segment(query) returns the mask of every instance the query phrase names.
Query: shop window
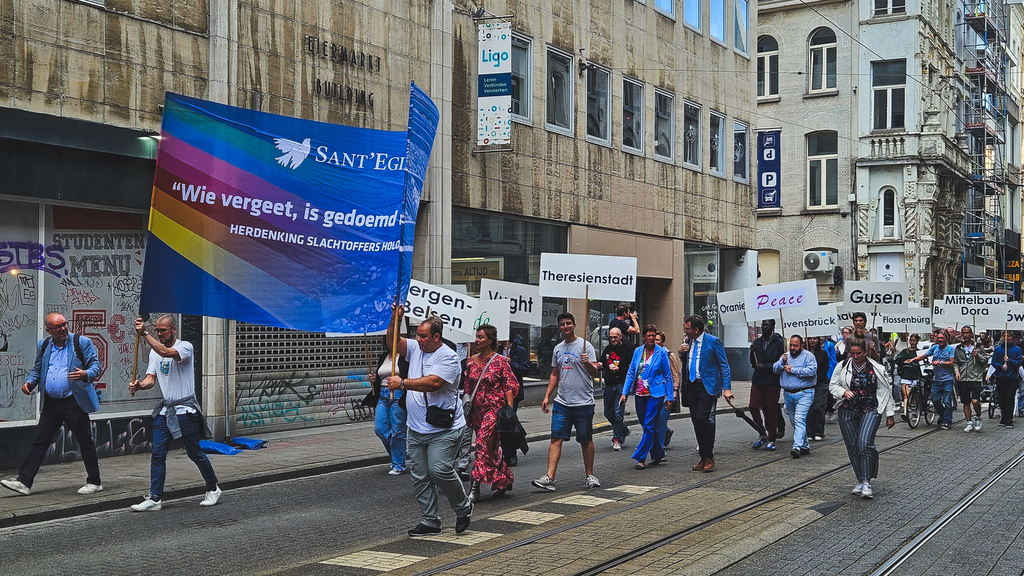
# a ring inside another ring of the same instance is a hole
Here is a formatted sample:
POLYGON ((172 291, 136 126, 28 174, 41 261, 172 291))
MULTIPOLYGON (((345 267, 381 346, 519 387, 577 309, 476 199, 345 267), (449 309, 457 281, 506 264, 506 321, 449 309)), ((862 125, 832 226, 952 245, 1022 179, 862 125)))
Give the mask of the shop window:
POLYGON ((532 122, 531 115, 532 60, 531 54, 531 40, 513 34, 512 41, 511 85, 512 97, 512 106, 511 113, 514 119, 528 123, 532 122))
POLYGON ((872 62, 873 117, 873 130, 900 129, 905 127, 905 96, 906 74, 906 59, 888 61, 872 62))
POLYGON ((609 74, 607 70, 590 66, 587 71, 587 122, 586 133, 588 138, 603 144, 610 144, 609 84, 609 74))
POLYGON ((709 131, 709 149, 710 153, 709 160, 709 172, 721 175, 725 173, 725 117, 716 113, 712 112, 710 116, 709 131))
POLYGON ((548 129, 572 135, 572 116, 573 98, 572 57, 549 47, 547 55, 546 100, 546 125, 548 129))
POLYGON ((836 132, 820 132, 807 135, 807 171, 808 179, 807 183, 808 197, 807 203, 809 208, 834 208, 838 206, 838 138, 836 132))
POLYGON ((701 143, 702 139, 701 128, 701 107, 695 103, 687 102, 684 105, 684 155, 683 160, 684 164, 691 168, 700 169, 701 165, 701 143))
POLYGON ((819 28, 811 36, 809 45, 810 93, 829 91, 836 89, 837 85, 836 76, 837 46, 835 33, 830 28, 819 28))
POLYGON ((655 147, 654 154, 656 158, 668 161, 672 161, 674 153, 674 97, 668 93, 655 90, 655 147))
POLYGON ((757 50, 757 97, 779 97, 779 51, 778 44, 775 38, 771 36, 763 36, 758 39, 757 50))
POLYGON ((623 78, 622 111, 622 145, 624 150, 642 154, 644 133, 643 124, 643 85, 635 81, 623 78))

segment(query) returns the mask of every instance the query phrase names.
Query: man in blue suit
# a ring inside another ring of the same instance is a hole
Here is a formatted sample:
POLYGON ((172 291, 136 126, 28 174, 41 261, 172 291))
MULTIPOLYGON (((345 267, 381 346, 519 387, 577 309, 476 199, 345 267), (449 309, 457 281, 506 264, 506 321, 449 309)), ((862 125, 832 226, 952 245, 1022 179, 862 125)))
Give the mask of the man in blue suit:
POLYGON ((77 493, 89 495, 102 490, 97 455, 89 414, 99 409, 99 403, 93 382, 99 377, 102 371, 94 345, 89 338, 69 333, 66 319, 61 314, 51 313, 46 317, 45 328, 50 336, 38 342, 35 364, 21 391, 28 396, 38 386, 42 392, 42 407, 35 437, 16 479, 0 481, 3 486, 22 495, 29 495, 36 474, 55 435, 63 424, 68 427, 78 444, 87 472, 87 482, 77 493))
POLYGON ((701 460, 691 468, 695 471, 711 472, 715 466, 714 453, 715 431, 715 409, 719 395, 724 395, 727 400, 732 399, 730 370, 723 345, 719 339, 704 332, 705 324, 703 318, 697 315, 684 317, 684 333, 686 338, 679 350, 681 354, 686 354, 683 363, 687 376, 686 391, 691 420, 693 425, 701 460))

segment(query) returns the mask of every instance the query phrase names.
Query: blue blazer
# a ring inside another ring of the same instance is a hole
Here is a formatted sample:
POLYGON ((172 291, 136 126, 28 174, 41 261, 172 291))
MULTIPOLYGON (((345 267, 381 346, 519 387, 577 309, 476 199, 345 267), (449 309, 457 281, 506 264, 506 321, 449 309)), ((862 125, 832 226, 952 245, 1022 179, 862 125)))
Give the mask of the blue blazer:
MULTIPOLYGON (((69 351, 69 372, 77 368, 83 368, 88 374, 86 381, 69 381, 72 395, 85 412, 90 413, 99 410, 99 400, 93 382, 98 379, 102 371, 95 347, 89 338, 84 336, 80 337, 81 350, 86 366, 82 366, 77 354, 74 350, 74 334, 69 332, 68 337, 68 344, 72 347, 69 351)), ((46 339, 37 342, 37 351, 35 365, 26 379, 30 390, 42 385, 43 402, 46 402, 45 385, 51 352, 53 348, 52 341, 43 352, 42 347, 46 339)))
MULTIPOLYGON (((731 390, 731 375, 723 344, 717 337, 704 333, 700 354, 699 371, 700 378, 708 394, 712 396, 718 396, 725 390, 731 390)), ((685 379, 689 380, 689 357, 682 367, 683 375, 685 379)), ((696 345, 691 342, 691 347, 696 345)))
POLYGON ((638 372, 646 379, 651 397, 658 398, 663 398, 667 396, 667 401, 674 401, 674 389, 672 372, 667 349, 656 345, 650 361, 640 372, 641 365, 645 347, 641 346, 635 349, 623 389, 623 395, 628 396, 634 389, 638 372))

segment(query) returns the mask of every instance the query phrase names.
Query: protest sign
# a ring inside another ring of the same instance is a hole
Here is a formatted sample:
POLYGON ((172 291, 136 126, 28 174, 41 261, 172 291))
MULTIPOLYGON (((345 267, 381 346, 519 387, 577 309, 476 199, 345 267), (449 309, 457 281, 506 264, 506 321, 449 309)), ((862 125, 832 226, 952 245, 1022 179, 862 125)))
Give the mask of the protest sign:
POLYGON ((417 209, 438 119, 437 108, 422 91, 412 85, 408 131, 382 131, 281 116, 167 93, 153 188, 140 301, 141 312, 174 312, 234 319, 257 324, 312 331, 360 335, 386 329, 396 295, 404 295, 410 278, 417 209))
MULTIPOLYGON (((863 312, 867 314, 878 313, 905 314, 908 310, 909 300, 909 283, 903 282, 883 282, 847 281, 845 287, 846 299, 843 304, 843 310, 847 312, 863 312)), ((869 326, 874 325, 869 322, 869 326)))
POLYGON ((932 318, 929 309, 921 307, 915 303, 911 302, 906 313, 902 314, 879 313, 877 321, 879 326, 890 332, 925 333, 930 333, 932 326, 932 318))
POLYGON ((541 295, 547 297, 582 298, 627 302, 633 302, 635 298, 637 260, 633 257, 548 253, 541 253, 539 290, 541 295))
POLYGON ((481 279, 480 298, 482 302, 494 300, 507 299, 509 306, 510 321, 539 326, 542 322, 542 302, 539 286, 488 279, 481 279))
MULTIPOLYGON (((424 320, 433 314, 438 316, 445 323, 445 332, 446 338, 448 329, 470 335, 474 334, 475 311, 478 303, 477 299, 446 289, 416 280, 411 280, 407 297, 404 303, 405 315, 414 320, 424 320)), ((455 339, 448 337, 454 341, 467 341, 455 339)))
POLYGON ((805 338, 813 336, 821 337, 834 335, 839 331, 836 304, 819 305, 817 310, 809 314, 799 312, 798 309, 787 308, 782 310, 783 324, 780 334, 787 337, 799 334, 805 338))
POLYGON ((717 293, 717 304, 720 323, 723 325, 745 324, 747 321, 745 317, 744 289, 717 293))
POLYGON ((753 322, 767 318, 780 319, 780 311, 785 308, 794 308, 790 313, 799 314, 814 314, 818 306, 816 281, 812 280, 806 280, 780 283, 762 286, 744 288, 744 305, 747 322, 753 322))
POLYGON ((481 325, 485 324, 489 324, 495 327, 497 331, 497 336, 499 340, 507 340, 509 337, 510 309, 506 304, 507 300, 478 300, 473 316, 474 316, 471 331, 475 336, 476 329, 481 325))

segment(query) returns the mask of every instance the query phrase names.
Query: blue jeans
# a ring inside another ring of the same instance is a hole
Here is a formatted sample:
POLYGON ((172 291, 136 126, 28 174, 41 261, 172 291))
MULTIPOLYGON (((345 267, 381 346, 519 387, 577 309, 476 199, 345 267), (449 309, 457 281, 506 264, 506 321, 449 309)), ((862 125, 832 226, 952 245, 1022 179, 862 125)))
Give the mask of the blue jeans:
POLYGON ((791 422, 794 428, 793 449, 799 450, 800 448, 809 449, 809 447, 806 436, 806 429, 807 415, 813 401, 815 390, 812 388, 797 392, 793 392, 785 391, 785 406, 791 422))
POLYGON ((665 455, 661 440, 656 431, 659 419, 659 415, 663 411, 665 397, 635 396, 635 405, 637 414, 642 417, 643 435, 632 457, 635 461, 644 462, 649 453, 652 460, 662 459, 665 455))
POLYGON ((624 404, 619 402, 622 391, 622 385, 615 386, 613 385, 609 386, 606 382, 603 393, 604 409, 604 415, 608 422, 612 425, 613 431, 613 440, 623 441, 625 424, 623 423, 624 411, 624 404))
MULTIPOLYGON (((198 414, 180 414, 177 416, 182 434, 181 438, 188 456, 196 465, 206 483, 207 492, 216 490, 218 481, 207 455, 200 449, 199 444, 201 432, 201 424, 198 414)), ((159 499, 163 495, 166 473, 166 457, 172 437, 166 423, 166 416, 160 415, 153 421, 153 443, 151 459, 151 487, 150 494, 153 499, 159 499)))
POLYGON ((952 424, 953 381, 943 382, 933 381, 931 389, 932 397, 932 401, 936 412, 940 417, 940 424, 952 424))
POLYGON ((374 427, 374 432, 381 441, 392 460, 392 466, 400 471, 405 470, 406 448, 407 412, 399 406, 399 399, 392 399, 382 394, 376 408, 374 427))
POLYGON ((1017 410, 1018 416, 1024 415, 1024 380, 1022 380, 1018 388, 1017 406, 1017 410))
POLYGON ((455 471, 455 463, 462 445, 468 435, 464 435, 465 426, 428 434, 421 434, 412 429, 408 433, 408 462, 416 498, 420 504, 423 524, 434 527, 441 527, 441 522, 438 507, 439 491, 444 494, 458 517, 466 516, 471 512, 472 506, 466 494, 462 482, 455 471))

